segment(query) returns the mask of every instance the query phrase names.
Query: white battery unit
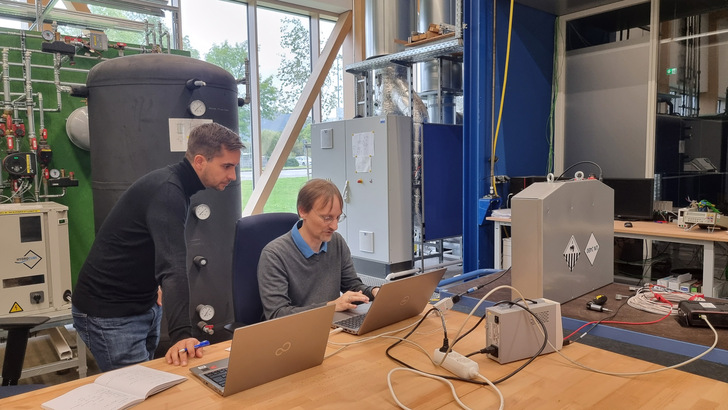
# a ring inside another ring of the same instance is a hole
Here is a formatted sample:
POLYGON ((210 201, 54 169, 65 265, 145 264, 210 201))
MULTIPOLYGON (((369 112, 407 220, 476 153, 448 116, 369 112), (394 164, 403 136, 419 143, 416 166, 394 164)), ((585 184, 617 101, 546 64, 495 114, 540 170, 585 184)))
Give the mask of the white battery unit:
POLYGON ((519 290, 527 299, 544 297, 562 303, 568 301, 613 282, 614 274, 614 190, 598 180, 573 180, 569 181, 539 182, 530 185, 512 198, 512 286, 519 290))
MULTIPOLYGON (((533 315, 545 325, 548 342, 541 354, 551 353, 562 348, 563 344, 563 330, 562 326, 560 304, 550 300, 541 298, 529 301, 528 308, 533 314, 528 313, 524 308, 507 304, 497 305, 486 309, 486 346, 498 348, 496 352, 486 355, 490 358, 503 364, 532 357, 538 352, 544 342, 544 331, 533 315)), ((521 306, 525 306, 521 301, 521 306)))
POLYGON ((389 266, 402 263, 411 264, 413 250, 412 227, 411 148, 412 122, 410 117, 389 115, 313 124, 311 131, 312 177, 330 179, 338 186, 344 198, 344 212, 348 217, 339 225, 338 231, 346 240, 353 258, 389 266))
POLYGON ((61 204, 50 202, 37 202, 39 203, 0 204, 0 233, 0 279, 2 283, 0 290, 0 316, 5 317, 32 315, 49 315, 53 312, 71 309, 71 282, 68 224, 68 208, 61 204))

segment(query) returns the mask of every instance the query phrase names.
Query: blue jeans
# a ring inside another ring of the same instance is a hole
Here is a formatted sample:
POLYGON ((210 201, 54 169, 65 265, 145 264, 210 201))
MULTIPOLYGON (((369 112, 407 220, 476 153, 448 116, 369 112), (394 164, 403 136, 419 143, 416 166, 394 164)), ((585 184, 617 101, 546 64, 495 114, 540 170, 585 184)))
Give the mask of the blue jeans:
POLYGON ((101 371, 108 371, 153 359, 156 348, 159 342, 162 312, 162 307, 156 304, 141 315, 113 318, 92 317, 79 311, 72 305, 72 313, 76 330, 93 355, 101 371))

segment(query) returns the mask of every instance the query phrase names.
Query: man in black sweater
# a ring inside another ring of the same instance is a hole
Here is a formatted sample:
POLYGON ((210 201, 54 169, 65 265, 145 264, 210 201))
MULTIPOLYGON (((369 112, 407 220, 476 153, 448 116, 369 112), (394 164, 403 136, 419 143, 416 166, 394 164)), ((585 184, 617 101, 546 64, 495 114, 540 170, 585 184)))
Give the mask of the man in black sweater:
POLYGON ((185 156, 181 162, 149 173, 132 184, 111 210, 98 232, 88 256, 80 272, 73 296, 72 307, 75 328, 94 356, 100 369, 106 371, 152 359, 159 340, 162 311, 158 290, 163 296, 172 346, 166 353, 167 363, 186 365, 188 357, 202 357, 202 349, 194 349, 199 340, 192 337, 189 313, 189 292, 186 262, 185 225, 192 195, 202 189, 211 188, 222 191, 235 178, 243 145, 236 133, 219 124, 211 123, 198 126, 191 131, 185 156))

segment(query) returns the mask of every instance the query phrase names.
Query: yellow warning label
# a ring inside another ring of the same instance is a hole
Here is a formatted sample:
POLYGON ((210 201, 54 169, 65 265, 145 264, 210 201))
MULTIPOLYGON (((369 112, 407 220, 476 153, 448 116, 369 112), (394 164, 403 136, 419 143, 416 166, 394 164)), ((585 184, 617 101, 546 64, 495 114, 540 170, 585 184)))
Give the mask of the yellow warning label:
POLYGON ((4 211, 0 211, 0 215, 20 214, 35 213, 39 213, 41 209, 29 209, 27 210, 18 210, 4 211))
POLYGON ((10 313, 15 313, 22 312, 23 310, 21 306, 16 302, 15 302, 9 312, 10 313))

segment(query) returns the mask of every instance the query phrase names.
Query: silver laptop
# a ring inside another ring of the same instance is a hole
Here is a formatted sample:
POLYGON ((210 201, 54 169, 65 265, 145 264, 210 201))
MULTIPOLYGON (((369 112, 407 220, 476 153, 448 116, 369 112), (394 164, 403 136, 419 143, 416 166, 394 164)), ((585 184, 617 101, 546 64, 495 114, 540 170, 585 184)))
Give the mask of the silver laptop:
POLYGON ((191 372, 198 377, 208 386, 223 396, 228 396, 239 392, 321 364, 323 360, 335 306, 330 305, 235 329, 228 358, 190 368, 191 372))
POLYGON ((375 299, 371 303, 358 305, 356 309, 334 313, 333 326, 342 328, 344 332, 360 335, 420 314, 432 297, 435 290, 447 268, 443 268, 386 283, 379 290, 375 299))

